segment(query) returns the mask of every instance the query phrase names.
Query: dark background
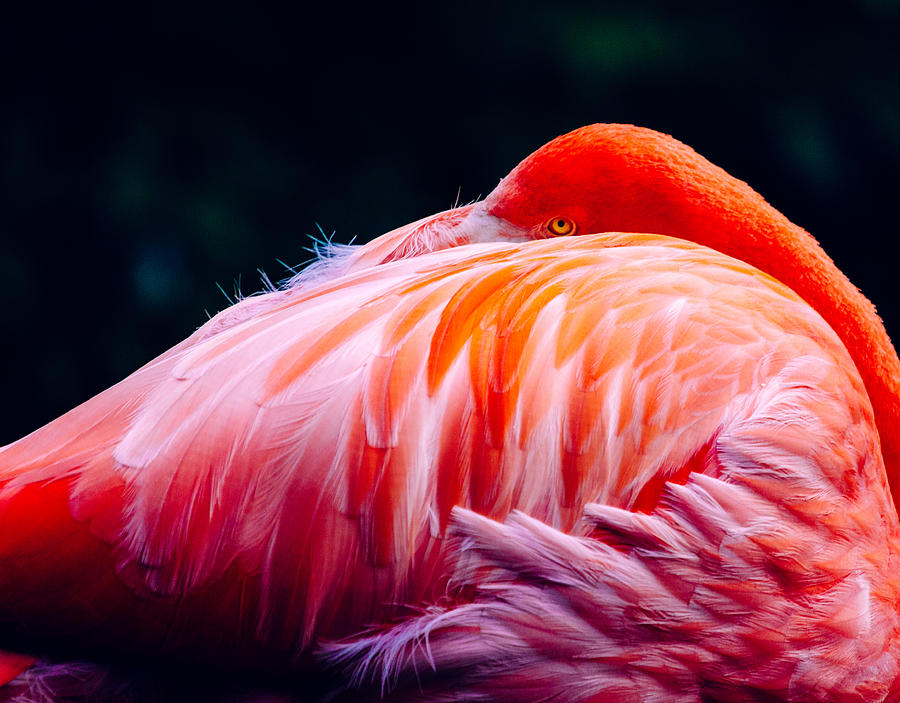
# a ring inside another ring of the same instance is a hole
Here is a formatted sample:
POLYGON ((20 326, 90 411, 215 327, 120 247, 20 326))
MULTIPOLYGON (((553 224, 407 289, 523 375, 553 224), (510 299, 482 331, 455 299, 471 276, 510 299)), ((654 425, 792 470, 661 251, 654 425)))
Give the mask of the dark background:
POLYGON ((0 16, 0 279, 3 285, 0 444, 14 439, 105 388, 188 334, 227 302, 216 286, 256 291, 260 267, 277 280, 288 274, 276 259, 295 266, 308 258, 306 235, 321 227, 340 241, 362 241, 408 221, 483 195, 522 157, 557 134, 594 121, 637 123, 673 134, 763 193, 776 207, 817 236, 842 269, 876 302, 894 338, 900 337, 900 312, 895 291, 896 195, 900 155, 900 3, 885 0, 850 3, 725 2, 683 3, 636 0, 620 4, 555 2, 529 10, 527 4, 445 3, 407 8, 372 2, 364 9, 327 2, 306 13, 278 5, 211 3, 119 9, 83 3, 36 5, 0 16))

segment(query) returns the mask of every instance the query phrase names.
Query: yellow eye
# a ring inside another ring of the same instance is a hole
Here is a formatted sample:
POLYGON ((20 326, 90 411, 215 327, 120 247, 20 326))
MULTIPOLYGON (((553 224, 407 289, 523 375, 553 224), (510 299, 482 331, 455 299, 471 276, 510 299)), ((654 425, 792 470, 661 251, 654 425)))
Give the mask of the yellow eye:
POLYGON ((571 219, 564 217, 554 217, 546 223, 546 228, 549 233, 556 236, 562 236, 572 234, 574 233, 576 228, 575 224, 571 219))

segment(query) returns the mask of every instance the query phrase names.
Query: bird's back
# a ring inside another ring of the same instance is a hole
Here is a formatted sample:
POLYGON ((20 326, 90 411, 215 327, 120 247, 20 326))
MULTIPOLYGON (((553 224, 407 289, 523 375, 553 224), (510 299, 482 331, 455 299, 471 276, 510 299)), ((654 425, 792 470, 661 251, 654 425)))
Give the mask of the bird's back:
MULTIPOLYGON (((815 539, 859 534, 869 553, 891 551, 897 531, 866 391, 841 342, 815 312, 783 285, 749 266, 697 245, 661 236, 607 234, 511 245, 491 244, 466 246, 395 262, 245 300, 118 385, 0 452, 0 608, 10 642, 20 633, 107 646, 127 640, 129 647, 282 666, 319 640, 356 633, 419 604, 469 596, 447 589, 459 552, 445 534, 455 505, 500 521, 516 509, 566 533, 587 534, 583 506, 593 502, 634 511, 656 511, 666 482, 684 483, 694 471, 733 483, 773 452, 724 457, 723 439, 750 427, 782 434, 798 458, 819 468, 800 479, 783 467, 784 481, 766 488, 775 515, 797 495, 818 496, 827 515, 815 539), (798 439, 778 413, 783 401, 808 413, 816 431, 798 439)), ((882 602, 895 597, 872 559, 849 566, 870 579, 882 602)))

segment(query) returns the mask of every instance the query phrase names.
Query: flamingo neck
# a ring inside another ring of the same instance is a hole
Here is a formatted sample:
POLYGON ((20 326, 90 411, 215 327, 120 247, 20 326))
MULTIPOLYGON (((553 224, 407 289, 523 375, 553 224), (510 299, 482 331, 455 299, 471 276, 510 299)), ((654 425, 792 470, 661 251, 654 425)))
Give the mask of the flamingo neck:
POLYGON ((696 223, 706 232, 721 232, 719 241, 703 242, 704 236, 688 237, 752 264, 789 286, 819 313, 840 337, 857 367, 871 401, 880 438, 885 468, 895 505, 900 505, 900 359, 873 304, 843 274, 810 234, 791 222, 743 182, 729 177, 727 188, 718 178, 714 190, 718 204, 713 202, 708 214, 716 216, 716 221, 696 223))
MULTIPOLYGON (((817 245, 816 250, 808 254, 804 266, 795 272, 795 280, 791 281, 788 273, 782 273, 777 277, 789 285, 814 308, 819 312, 844 342, 860 373, 871 401, 880 438, 885 467, 895 505, 900 505, 900 434, 900 361, 875 307, 847 278, 817 245)), ((799 228, 795 228, 808 238, 813 238, 799 228)))

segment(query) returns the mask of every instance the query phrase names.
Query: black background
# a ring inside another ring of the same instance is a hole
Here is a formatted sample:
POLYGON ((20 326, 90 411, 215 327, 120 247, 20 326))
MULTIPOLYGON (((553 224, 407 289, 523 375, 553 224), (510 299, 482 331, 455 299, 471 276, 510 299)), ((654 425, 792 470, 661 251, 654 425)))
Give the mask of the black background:
POLYGON ((172 6, 30 5, 0 16, 0 278, 3 284, 0 419, 0 444, 17 438, 118 380, 182 338, 228 302, 216 287, 258 290, 258 267, 277 280, 288 274, 277 259, 294 266, 306 260, 307 233, 335 232, 337 241, 364 240, 421 216, 482 196, 523 156, 558 134, 591 122, 632 122, 673 134, 751 185, 789 217, 815 234, 840 266, 876 303, 895 339, 900 335, 900 312, 895 291, 896 193, 900 158, 900 3, 885 0, 854 3, 715 2, 681 3, 636 0, 626 3, 493 4, 448 2, 411 8, 372 2, 363 9, 334 2, 305 11, 264 4, 195 3, 172 6))

